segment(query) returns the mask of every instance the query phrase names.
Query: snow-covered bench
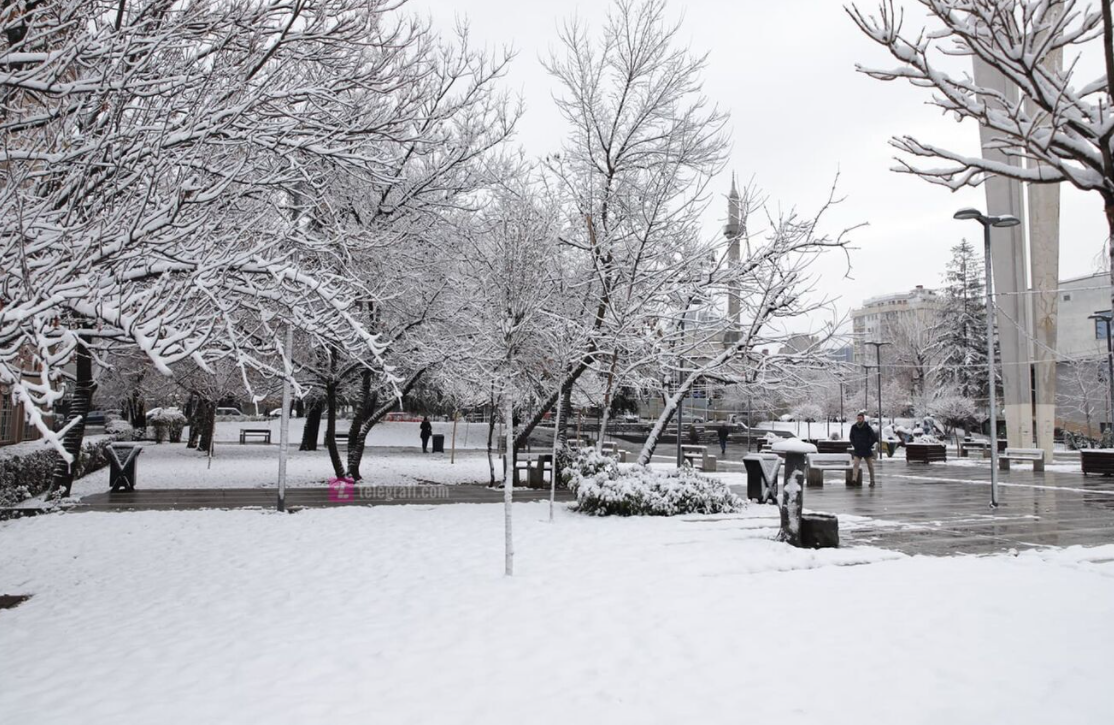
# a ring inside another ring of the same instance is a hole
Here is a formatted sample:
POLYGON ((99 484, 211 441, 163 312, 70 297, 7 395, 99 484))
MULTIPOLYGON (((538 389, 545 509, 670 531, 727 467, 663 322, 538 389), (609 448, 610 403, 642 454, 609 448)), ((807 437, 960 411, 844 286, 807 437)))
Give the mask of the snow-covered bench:
POLYGON ((271 431, 268 429, 258 429, 240 428, 240 434, 239 441, 241 445, 246 444, 248 438, 257 438, 262 439, 261 442, 265 444, 271 444, 271 431))
POLYGON ((713 472, 717 470, 717 460, 715 456, 708 454, 708 447, 704 445, 694 445, 688 444, 681 446, 682 454, 684 461, 695 468, 699 465, 700 470, 706 472, 713 472))
POLYGON ((601 447, 601 451, 603 455, 614 458, 620 462, 627 462, 627 452, 619 447, 617 443, 613 442, 604 442, 601 447))
POLYGON ((822 486, 824 481, 824 471, 843 471, 845 475, 845 482, 849 485, 853 484, 853 469, 852 456, 847 453, 813 453, 807 455, 807 481, 808 485, 822 486))
POLYGON ((1006 471, 1010 470, 1010 461, 1029 462, 1033 463, 1033 472, 1045 471, 1045 451, 1041 449, 1007 448, 1004 453, 999 454, 998 460, 1000 470, 1006 471))

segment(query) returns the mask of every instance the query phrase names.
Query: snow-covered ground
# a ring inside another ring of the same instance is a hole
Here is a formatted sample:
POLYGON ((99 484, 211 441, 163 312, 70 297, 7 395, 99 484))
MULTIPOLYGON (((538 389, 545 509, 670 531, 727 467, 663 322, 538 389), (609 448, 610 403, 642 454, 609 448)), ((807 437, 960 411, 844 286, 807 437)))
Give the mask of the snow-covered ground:
POLYGON ((308 510, 293 515, 247 511, 55 515, 0 523, 0 592, 35 595, 15 610, 0 611, 0 714, 11 723, 367 723, 740 723, 1109 723, 1114 712, 1107 690, 1114 637, 1114 546, 978 558, 911 558, 876 549, 796 550, 773 542, 772 509, 756 506, 741 516, 598 520, 562 511, 551 526, 543 503, 516 505, 517 577, 502 577, 502 508, 493 504, 308 510))
MULTIPOLYGON (((162 444, 146 443, 138 461, 137 488, 141 490, 189 488, 263 488, 277 486, 278 445, 216 445, 211 463, 203 453, 186 448, 184 443, 162 444)), ((422 454, 420 446, 405 448, 366 448, 361 468, 364 485, 388 485, 489 483, 490 475, 486 451, 458 450, 452 463, 449 454, 422 454)), ((327 451, 299 452, 294 445, 290 450, 287 467, 288 486, 325 486, 333 474, 327 451)), ((73 490, 74 498, 109 490, 109 470, 104 468, 76 481, 73 490)), ((496 467, 502 466, 497 458, 496 467)))
MULTIPOLYGON (((368 446, 402 447, 406 446, 420 448, 419 422, 382 422, 373 427, 366 440, 368 446)), ((240 428, 271 429, 273 442, 277 445, 279 438, 279 418, 273 418, 265 421, 219 421, 216 425, 216 442, 239 442, 240 428)), ((482 423, 471 423, 461 420, 457 425, 455 445, 457 449, 486 449, 487 425, 482 423)), ((451 447, 453 423, 449 422, 431 422, 433 433, 445 435, 446 451, 451 447)), ((300 441, 305 422, 305 418, 290 418, 290 435, 296 446, 300 441)), ((337 419, 337 430, 343 432, 349 431, 350 419, 337 419)), ((322 420, 319 439, 323 441, 325 424, 322 420)), ((497 437, 501 428, 497 424, 496 431, 497 437)))

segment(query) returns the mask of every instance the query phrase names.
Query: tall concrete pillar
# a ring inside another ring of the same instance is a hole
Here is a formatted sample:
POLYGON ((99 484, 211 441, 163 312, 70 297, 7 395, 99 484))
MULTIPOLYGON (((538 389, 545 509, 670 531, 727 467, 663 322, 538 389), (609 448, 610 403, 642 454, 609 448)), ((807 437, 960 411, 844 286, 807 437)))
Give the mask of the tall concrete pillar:
MULTIPOLYGON (((1004 405, 1008 445, 1012 447, 1031 447, 1033 443, 1030 335, 1031 327, 1028 298, 1028 282, 1027 277, 1028 269, 1024 224, 1008 228, 991 228, 992 261, 996 296, 998 337, 1000 346, 1004 405)), ((1018 181, 995 176, 985 181, 988 215, 1009 214, 1025 220, 1022 184, 1018 181)), ((1007 103, 1016 104, 1019 95, 1018 90, 995 69, 976 57, 974 61, 974 74, 977 85, 994 89, 1003 95, 1007 103)), ((984 158, 1019 166, 1019 160, 1008 156, 995 146, 996 133, 980 125, 980 134, 984 158)), ((996 99, 981 97, 984 103, 1000 105, 996 99)))
MULTIPOLYGON (((1030 296, 1032 315, 1036 437, 1037 446, 1045 450, 1048 460, 1052 460, 1056 411, 1056 358, 1059 268, 1060 186, 1055 184, 1030 184, 1028 191, 1028 214, 1031 266, 1031 281, 1034 294, 1030 296)), ((1062 51, 1058 50, 1049 54, 1044 65, 1051 72, 1060 73, 1062 65, 1062 51)), ((1059 3, 1054 3, 1049 12, 1051 17, 1061 15, 1063 8, 1059 3)), ((1035 118, 1040 116, 1030 103, 1028 109, 1035 118)))

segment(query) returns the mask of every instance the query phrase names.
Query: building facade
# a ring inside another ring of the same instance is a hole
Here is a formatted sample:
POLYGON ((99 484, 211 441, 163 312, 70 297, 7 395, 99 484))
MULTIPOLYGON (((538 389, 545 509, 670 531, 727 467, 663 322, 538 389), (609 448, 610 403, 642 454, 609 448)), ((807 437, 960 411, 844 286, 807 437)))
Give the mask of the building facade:
POLYGON ((944 298, 935 291, 919 285, 909 292, 885 295, 867 299, 861 307, 851 312, 853 335, 853 361, 860 364, 864 363, 869 364, 873 363, 873 357, 865 356, 865 342, 881 341, 886 339, 890 331, 896 328, 905 320, 915 316, 926 317, 935 316, 943 311, 945 303, 944 298))

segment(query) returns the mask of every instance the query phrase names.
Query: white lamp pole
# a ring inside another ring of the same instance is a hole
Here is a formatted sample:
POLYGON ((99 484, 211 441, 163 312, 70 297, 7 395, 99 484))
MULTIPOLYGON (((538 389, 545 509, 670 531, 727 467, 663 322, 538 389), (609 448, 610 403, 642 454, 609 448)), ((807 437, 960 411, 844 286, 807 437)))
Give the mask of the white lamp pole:
POLYGON ((984 262, 987 292, 986 300, 988 372, 991 464, 991 495, 990 508, 998 507, 998 455, 997 432, 997 408, 995 378, 994 333, 994 316, 993 285, 991 255, 991 227, 1005 228, 1019 225, 1021 220, 1011 215, 986 216, 977 210, 968 208, 955 213, 954 218, 960 220, 975 220, 982 224, 984 231, 984 262))

